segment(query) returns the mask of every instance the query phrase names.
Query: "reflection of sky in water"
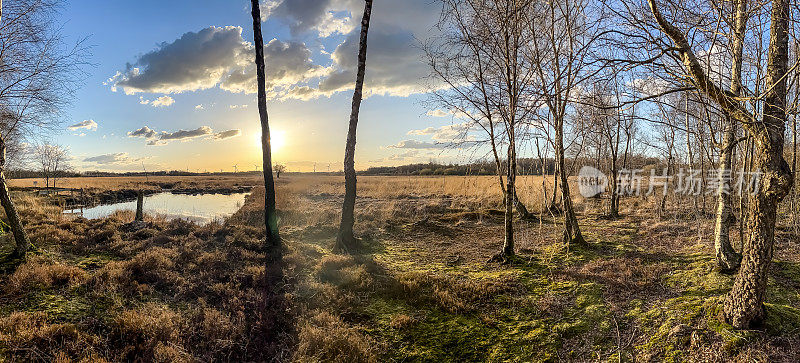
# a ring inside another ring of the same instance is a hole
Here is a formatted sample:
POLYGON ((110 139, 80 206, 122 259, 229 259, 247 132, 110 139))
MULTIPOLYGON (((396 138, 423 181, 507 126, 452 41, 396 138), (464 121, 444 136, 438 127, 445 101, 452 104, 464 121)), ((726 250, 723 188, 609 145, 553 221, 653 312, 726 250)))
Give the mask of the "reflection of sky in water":
MULTIPOLYGON (((243 204, 247 193, 223 194, 202 194, 196 195, 164 193, 152 194, 144 197, 144 214, 161 215, 169 219, 183 219, 202 224, 207 224, 214 220, 220 220, 236 212, 243 204)), ((127 210, 136 211, 136 201, 130 201, 112 204, 102 205, 84 209, 83 216, 88 219, 104 218, 118 210, 127 210)), ((66 211, 63 213, 75 213, 80 216, 80 209, 66 211)))

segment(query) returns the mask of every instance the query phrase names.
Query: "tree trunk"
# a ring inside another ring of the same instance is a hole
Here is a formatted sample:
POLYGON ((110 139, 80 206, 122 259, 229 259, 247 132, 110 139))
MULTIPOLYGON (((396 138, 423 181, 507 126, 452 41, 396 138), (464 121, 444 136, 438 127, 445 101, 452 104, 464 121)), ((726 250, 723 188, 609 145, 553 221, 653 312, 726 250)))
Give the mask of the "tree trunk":
POLYGON ((506 257, 514 255, 514 241, 513 218, 513 210, 516 193, 515 188, 515 161, 513 137, 509 136, 510 141, 508 148, 508 166, 506 176, 506 189, 504 201, 505 207, 505 226, 504 224, 505 236, 502 254, 506 257))
POLYGON ((143 219, 143 192, 144 191, 140 190, 137 193, 137 203, 135 217, 135 221, 142 221, 143 219))
POLYGON ((356 142, 356 134, 366 65, 368 29, 372 6, 372 0, 366 0, 364 13, 362 17, 356 81, 354 91, 346 145, 344 163, 345 185, 345 192, 340 227, 336 244, 337 249, 344 251, 352 251, 356 246, 356 240, 353 232, 354 220, 354 212, 356 193, 356 173, 354 167, 354 157, 356 142))
POLYGON ((567 171, 566 173, 563 139, 563 117, 556 117, 556 138, 555 136, 557 160, 561 185, 564 222, 565 229, 564 232, 564 240, 566 244, 576 243, 584 246, 587 242, 583 239, 571 201, 569 189, 567 171))
POLYGON ((266 241, 268 246, 272 252, 278 252, 281 244, 280 237, 278 231, 278 219, 276 211, 275 190, 272 169, 270 133, 266 101, 265 76, 265 68, 263 48, 263 41, 261 29, 261 14, 259 6, 259 0, 252 0, 252 12, 254 35, 254 39, 256 55, 255 60, 257 71, 258 93, 258 104, 262 135, 261 139, 263 156, 262 158, 265 189, 265 215, 266 241))
POLYGON ((764 299, 767 283, 767 272, 773 255, 774 235, 778 203, 790 192, 793 182, 790 167, 783 157, 784 135, 786 124, 786 78, 788 59, 789 0, 773 0, 772 7, 766 83, 768 91, 766 95, 762 122, 754 125, 753 131, 758 151, 754 160, 761 177, 757 194, 753 196, 749 212, 749 237, 743 248, 743 260, 733 286, 725 299, 724 310, 726 320, 736 328, 748 328, 762 324, 765 314, 764 299))
POLYGON ((21 222, 15 206, 11 198, 7 185, 4 173, 6 158, 6 149, 4 137, 0 134, 0 203, 4 209, 15 241, 15 246, 14 255, 18 257, 24 257, 30 245, 29 241, 21 222))
POLYGON ((732 211, 732 192, 730 182, 730 175, 732 175, 732 154, 734 153, 735 123, 729 120, 729 124, 725 132, 724 139, 720 156, 720 162, 718 178, 718 204, 716 214, 714 247, 716 252, 716 259, 718 267, 723 271, 729 272, 734 271, 738 268, 741 261, 741 256, 732 247, 730 241, 730 229, 736 220, 732 211))
MULTIPOLYGON (((618 187, 618 169, 617 165, 618 161, 617 152, 616 150, 612 150, 611 155, 611 183, 610 187, 611 191, 610 206, 609 216, 612 218, 616 218, 619 217, 619 199, 620 197, 618 187)), ((618 144, 614 146, 609 145, 611 147, 618 148, 618 144)))
MULTIPOLYGON (((718 180, 718 205, 716 213, 715 234, 715 248, 718 267, 724 271, 734 271, 738 268, 741 261, 741 256, 733 248, 730 242, 730 228, 736 222, 732 210, 732 199, 729 181, 731 180, 732 170, 732 159, 735 153, 736 123, 730 116, 726 115, 727 126, 724 133, 720 160, 718 180)), ((748 18, 746 12, 747 0, 738 0, 736 4, 732 67, 731 72, 731 93, 739 96, 741 89, 742 58, 744 35, 748 18)))

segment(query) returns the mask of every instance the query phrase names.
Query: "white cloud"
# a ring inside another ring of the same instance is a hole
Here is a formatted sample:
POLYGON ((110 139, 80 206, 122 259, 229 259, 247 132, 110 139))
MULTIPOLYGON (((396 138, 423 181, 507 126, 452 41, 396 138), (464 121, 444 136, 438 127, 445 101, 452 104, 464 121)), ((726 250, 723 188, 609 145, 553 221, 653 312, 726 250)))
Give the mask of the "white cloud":
POLYGON ((456 143, 466 141, 471 141, 472 139, 468 134, 470 130, 470 123, 466 122, 464 123, 446 125, 438 128, 430 127, 418 130, 412 130, 407 133, 409 135, 432 135, 432 139, 438 142, 449 143, 456 143))
POLYGON ((229 105, 230 110, 231 109, 235 109, 239 108, 243 109, 248 107, 248 105, 247 104, 244 104, 240 105, 229 105))
POLYGON ((195 106, 195 109, 198 110, 203 110, 204 108, 205 107, 201 104, 199 104, 195 106))
POLYGON ((97 130, 98 124, 94 121, 90 119, 91 120, 85 120, 74 124, 67 127, 69 130, 74 131, 81 129, 93 130, 97 130))
POLYGON ((447 147, 449 145, 442 143, 426 142, 414 140, 403 140, 396 144, 388 146, 389 148, 408 149, 442 149, 447 147))
POLYGON ((154 107, 166 107, 171 105, 175 103, 174 99, 169 96, 164 95, 152 101, 151 105, 154 107))
POLYGON ((446 116, 450 115, 450 113, 446 111, 439 109, 434 109, 436 110, 431 110, 427 111, 426 115, 434 117, 446 117, 446 116))
POLYGON ((164 95, 164 96, 159 97, 152 101, 145 98, 141 96, 139 97, 140 101, 139 103, 145 105, 150 105, 154 107, 167 107, 175 103, 174 99, 168 96, 164 95))
POLYGON ((84 162, 93 163, 102 165, 113 164, 131 164, 144 159, 142 158, 133 158, 129 156, 127 152, 116 153, 104 154, 83 159, 84 162))

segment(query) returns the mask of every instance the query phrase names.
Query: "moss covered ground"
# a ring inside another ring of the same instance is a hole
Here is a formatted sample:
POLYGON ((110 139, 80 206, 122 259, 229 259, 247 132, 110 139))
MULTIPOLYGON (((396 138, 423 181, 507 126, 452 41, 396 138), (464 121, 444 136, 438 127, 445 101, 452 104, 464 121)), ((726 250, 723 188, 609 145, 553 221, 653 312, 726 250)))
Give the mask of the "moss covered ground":
MULTIPOLYGON (((502 246, 502 219, 481 203, 468 213, 437 200, 362 199, 357 227, 363 246, 354 256, 334 253, 337 195, 318 189, 279 184, 287 192, 279 199, 284 247, 281 282, 286 309, 281 313, 291 324, 277 346, 267 347, 259 339, 270 325, 262 311, 265 253, 262 240, 263 192, 256 190, 240 211, 225 222, 201 226, 149 216, 145 228, 130 228, 131 213, 119 213, 103 220, 62 219, 58 210, 30 197, 18 196, 22 214, 36 247, 24 263, 3 259, 0 274, 0 361, 123 361, 404 361, 464 362, 469 361, 798 361, 800 357, 800 263, 787 253, 780 254, 771 269, 767 297, 767 321, 761 330, 735 330, 720 320, 721 304, 734 278, 716 270, 708 243, 708 224, 628 214, 612 221, 586 212, 580 221, 589 247, 562 245, 558 219, 518 223, 518 255, 506 264, 485 262, 502 246)), ((8 240, 2 246, 2 256, 10 251, 8 240)))

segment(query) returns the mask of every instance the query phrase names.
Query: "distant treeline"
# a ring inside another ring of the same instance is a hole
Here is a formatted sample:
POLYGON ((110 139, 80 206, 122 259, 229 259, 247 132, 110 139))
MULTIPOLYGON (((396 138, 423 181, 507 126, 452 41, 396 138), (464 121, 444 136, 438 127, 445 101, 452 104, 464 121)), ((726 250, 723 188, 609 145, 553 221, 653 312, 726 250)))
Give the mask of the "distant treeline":
MULTIPOLYGON (((484 161, 467 164, 441 164, 432 162, 412 164, 397 166, 387 166, 371 167, 359 173, 363 175, 493 175, 497 173, 495 162, 484 161)), ((536 158, 519 158, 517 162, 517 175, 553 175, 555 171, 555 160, 551 158, 542 159, 536 158)), ((628 169, 642 169, 650 167, 657 167, 663 163, 660 159, 651 157, 635 156, 626 161, 628 169)), ((580 158, 578 159, 566 159, 567 168, 572 169, 574 165, 577 169, 585 165, 590 165, 604 171, 611 170, 608 165, 598 165, 594 158, 580 158)), ((619 161, 621 169, 622 161, 619 161)), ((572 170, 572 174, 578 171, 572 170)))
MULTIPOLYGON (((203 173, 174 170, 169 171, 137 172, 115 172, 93 171, 76 172, 74 171, 59 171, 51 174, 50 178, 86 177, 108 177, 141 176, 187 176, 233 174, 245 175, 248 174, 260 174, 260 172, 252 171, 232 173, 234 172, 216 172, 212 173, 208 172, 203 173)), ((33 178, 43 178, 45 173, 41 171, 16 169, 18 170, 8 170, 8 177, 12 179, 33 178)))

